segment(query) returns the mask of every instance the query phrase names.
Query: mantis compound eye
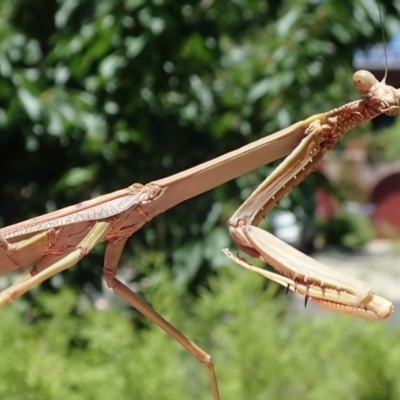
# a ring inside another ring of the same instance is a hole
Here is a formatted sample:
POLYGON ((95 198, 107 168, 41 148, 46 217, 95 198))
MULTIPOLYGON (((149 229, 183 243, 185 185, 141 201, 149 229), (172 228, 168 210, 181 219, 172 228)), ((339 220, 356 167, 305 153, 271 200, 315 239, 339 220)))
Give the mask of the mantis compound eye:
POLYGON ((369 96, 369 94, 371 87, 378 83, 378 81, 374 76, 373 74, 368 71, 364 70, 359 70, 354 73, 353 78, 353 83, 354 85, 362 96, 369 96))

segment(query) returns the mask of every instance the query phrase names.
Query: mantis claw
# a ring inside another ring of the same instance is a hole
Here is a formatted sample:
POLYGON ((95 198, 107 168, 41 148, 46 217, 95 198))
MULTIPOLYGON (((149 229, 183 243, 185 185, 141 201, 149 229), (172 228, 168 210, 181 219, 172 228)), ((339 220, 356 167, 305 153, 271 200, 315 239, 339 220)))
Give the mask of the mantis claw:
POLYGON ((286 291, 293 290, 305 296, 304 304, 307 305, 309 298, 321 307, 328 310, 365 318, 376 319, 387 318, 393 311, 392 303, 376 295, 373 290, 363 283, 345 276, 306 256, 267 232, 256 227, 263 217, 294 187, 308 176, 319 165, 325 152, 331 149, 346 131, 383 113, 391 115, 398 114, 400 110, 400 91, 385 84, 384 80, 380 82, 368 71, 357 71, 353 77, 354 84, 365 100, 353 102, 326 113, 313 116, 304 121, 304 137, 298 146, 238 209, 228 222, 230 233, 239 248, 249 255, 260 259, 270 264, 282 275, 273 274, 252 266, 244 260, 224 252, 239 265, 256 272, 286 287, 286 291))

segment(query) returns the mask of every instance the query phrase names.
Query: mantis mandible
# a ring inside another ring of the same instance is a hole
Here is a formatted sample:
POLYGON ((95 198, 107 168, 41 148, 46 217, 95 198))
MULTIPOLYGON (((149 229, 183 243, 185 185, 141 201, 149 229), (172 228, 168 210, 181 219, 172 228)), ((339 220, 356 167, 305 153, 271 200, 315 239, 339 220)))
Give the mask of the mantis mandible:
POLYGON ((0 293, 0 306, 9 303, 43 281, 62 271, 75 265, 100 242, 107 241, 103 270, 106 283, 117 295, 157 324, 207 367, 214 400, 220 399, 214 365, 209 355, 164 319, 116 277, 116 271, 126 240, 152 218, 186 200, 252 170, 289 154, 288 158, 271 174, 236 212, 229 222, 230 233, 237 245, 250 256, 257 257, 271 264, 281 275, 251 266, 247 261, 225 250, 226 254, 237 263, 313 300, 317 305, 332 311, 341 312, 364 318, 376 319, 387 318, 394 310, 390 302, 378 296, 368 287, 314 261, 256 226, 264 215, 274 207, 292 188, 303 180, 317 167, 325 153, 330 150, 346 131, 383 113, 393 115, 399 113, 400 101, 400 91, 378 81, 368 71, 359 71, 354 74, 353 81, 363 99, 349 103, 325 113, 317 114, 267 137, 210 161, 169 177, 152 182, 144 186, 139 184, 72 206, 0 229, 0 274, 34 263, 31 273, 0 293))

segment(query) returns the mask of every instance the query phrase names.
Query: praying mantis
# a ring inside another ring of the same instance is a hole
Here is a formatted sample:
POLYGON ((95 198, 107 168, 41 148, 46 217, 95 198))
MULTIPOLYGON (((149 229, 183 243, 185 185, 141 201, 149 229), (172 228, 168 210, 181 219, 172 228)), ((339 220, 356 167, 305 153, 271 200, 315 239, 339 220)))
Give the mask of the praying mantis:
POLYGON ((388 301, 376 295, 371 288, 311 259, 257 226, 261 219, 296 185, 306 178, 320 163, 324 154, 331 149, 346 131, 383 113, 394 116, 400 111, 400 91, 377 80, 372 74, 366 71, 357 71, 353 77, 353 82, 364 99, 351 102, 333 110, 312 116, 278 132, 220 157, 174 175, 143 185, 139 184, 41 216, 0 229, 0 272, 4 273, 33 264, 33 268, 29 274, 0 293, 0 307, 11 302, 38 284, 58 273, 75 265, 99 243, 107 241, 103 272, 106 283, 116 294, 162 328, 203 364, 208 368, 213 400, 220 400, 217 379, 213 362, 209 355, 164 319, 127 286, 116 277, 117 266, 127 239, 153 217, 184 201, 245 173, 289 154, 283 162, 254 192, 236 212, 228 222, 230 234, 239 248, 250 256, 258 258, 272 265, 280 274, 273 273, 253 266, 240 256, 235 256, 225 248, 224 253, 239 265, 264 276, 304 296, 325 309, 368 319, 385 319, 393 312, 393 305, 388 301))

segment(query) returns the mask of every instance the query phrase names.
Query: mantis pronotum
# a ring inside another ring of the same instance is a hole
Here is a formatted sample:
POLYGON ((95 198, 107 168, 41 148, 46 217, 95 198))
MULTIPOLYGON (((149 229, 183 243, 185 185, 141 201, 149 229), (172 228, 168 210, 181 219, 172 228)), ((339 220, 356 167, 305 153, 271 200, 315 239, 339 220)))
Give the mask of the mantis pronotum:
POLYGON ((168 333, 209 369, 214 400, 219 399, 217 380, 210 356, 188 339, 153 310, 115 276, 118 262, 126 240, 152 218, 177 204, 249 171, 286 155, 291 154, 238 210, 229 222, 231 235, 242 250, 273 265, 283 276, 253 267, 245 261, 226 252, 238 264, 255 271, 313 300, 321 307, 366 318, 387 318, 393 310, 391 303, 375 295, 371 289, 358 282, 350 280, 331 269, 321 266, 271 235, 254 226, 283 196, 315 169, 323 156, 347 130, 382 113, 395 114, 399 112, 400 95, 397 90, 377 81, 368 72, 360 71, 354 75, 355 84, 364 99, 347 104, 331 111, 310 117, 268 137, 211 161, 175 175, 145 185, 135 184, 125 189, 73 206, 1 229, 0 244, 0 272, 6 272, 34 263, 34 267, 29 275, 0 294, 0 306, 8 303, 55 274, 74 265, 101 241, 108 241, 104 264, 104 276, 108 286, 119 296, 152 320, 168 333))

